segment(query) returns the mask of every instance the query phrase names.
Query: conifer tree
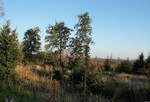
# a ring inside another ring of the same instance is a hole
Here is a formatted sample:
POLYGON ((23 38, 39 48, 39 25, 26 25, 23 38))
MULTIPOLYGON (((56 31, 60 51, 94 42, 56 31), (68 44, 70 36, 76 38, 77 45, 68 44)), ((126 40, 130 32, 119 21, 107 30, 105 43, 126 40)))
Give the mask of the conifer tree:
POLYGON ((3 76, 3 78, 5 77, 9 78, 7 77, 13 72, 11 72, 15 67, 21 59, 19 58, 21 58, 20 54, 21 56, 20 52, 21 53, 19 49, 19 43, 18 41, 16 29, 14 30, 13 31, 10 27, 10 24, 8 20, 7 23, 4 25, 3 26, 0 30, 0 75, 1 79, 3 76))
POLYGON ((72 30, 66 26, 65 27, 65 23, 63 22, 57 23, 57 21, 55 25, 50 25, 47 29, 46 31, 47 35, 45 38, 47 45, 45 46, 47 50, 48 49, 53 50, 57 52, 58 52, 59 56, 59 64, 61 67, 62 63, 62 55, 64 51, 68 46, 69 37, 71 33, 72 30))
POLYGON ((146 69, 150 69, 150 56, 148 56, 147 60, 146 58, 145 67, 146 69))
POLYGON ((104 67, 105 69, 103 70, 108 71, 112 70, 111 65, 110 59, 108 58, 107 58, 104 63, 104 67))
POLYGON ((25 59, 29 60, 27 61, 32 61, 33 60, 32 57, 33 59, 33 54, 37 54, 35 53, 39 52, 41 43, 40 40, 40 34, 39 36, 40 31, 39 27, 35 27, 35 28, 27 30, 25 33, 23 44, 23 51, 25 55, 25 59))
POLYGON ((133 71, 137 73, 140 69, 144 68, 145 64, 144 58, 144 54, 142 52, 139 56, 139 57, 135 62, 133 67, 133 71))
POLYGON ((85 66, 84 67, 85 72, 84 73, 84 94, 86 91, 86 70, 87 70, 89 66, 88 63, 89 65, 90 51, 90 45, 93 43, 91 35, 92 34, 91 19, 89 16, 89 15, 86 11, 86 13, 79 15, 78 18, 79 19, 77 25, 76 23, 75 28, 76 32, 75 37, 72 41, 72 45, 71 43, 72 49, 72 54, 75 58, 74 62, 78 64, 77 65, 81 63, 84 63, 85 66), (84 58, 84 62, 79 62, 82 60, 79 60, 83 57, 84 58))

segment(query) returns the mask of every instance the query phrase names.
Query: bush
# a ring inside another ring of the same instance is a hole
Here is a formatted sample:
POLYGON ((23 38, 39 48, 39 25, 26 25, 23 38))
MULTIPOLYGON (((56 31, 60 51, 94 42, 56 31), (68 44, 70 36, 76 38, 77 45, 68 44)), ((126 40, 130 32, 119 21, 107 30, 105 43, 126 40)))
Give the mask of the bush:
POLYGON ((87 76, 87 86, 89 91, 94 94, 99 94, 100 93, 103 86, 102 75, 101 71, 100 70, 96 70, 95 72, 90 74, 90 75, 87 76))
MULTIPOLYGON (((100 93, 103 86, 102 75, 102 74, 100 70, 97 70, 93 72, 87 72, 86 75, 86 91, 87 93, 98 94, 100 93)), ((85 69, 83 68, 76 68, 76 70, 75 68, 70 76, 69 81, 69 82, 71 85, 72 86, 76 89, 75 91, 77 91, 77 90, 83 92, 83 87, 85 80, 84 82, 85 74, 85 69)))
POLYGON ((110 60, 108 59, 106 59, 104 65, 104 70, 107 71, 111 71, 112 69, 112 65, 111 67, 110 60))
POLYGON ((51 52, 45 52, 44 59, 44 64, 46 65, 50 65, 55 67, 56 65, 57 67, 57 58, 56 60, 57 55, 55 53, 51 52))
POLYGON ((141 73, 141 70, 143 70, 145 66, 144 56, 142 52, 139 56, 139 57, 134 63, 133 68, 133 72, 136 73, 141 73))
POLYGON ((75 68, 73 71, 72 75, 70 77, 74 84, 79 84, 84 81, 84 75, 85 71, 84 68, 75 68))
POLYGON ((54 70, 53 73, 53 79, 58 80, 62 80, 63 78, 63 73, 62 72, 58 70, 54 70))
POLYGON ((131 62, 127 60, 128 61, 122 61, 117 67, 116 71, 119 72, 131 73, 132 71, 132 66, 131 62))

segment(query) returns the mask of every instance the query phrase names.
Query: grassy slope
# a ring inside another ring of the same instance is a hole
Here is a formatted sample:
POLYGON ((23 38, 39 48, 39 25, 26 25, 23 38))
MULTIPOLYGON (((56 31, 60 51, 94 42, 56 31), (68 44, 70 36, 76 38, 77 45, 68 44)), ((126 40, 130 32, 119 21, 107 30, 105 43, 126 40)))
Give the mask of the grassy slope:
MULTIPOLYGON (((10 88, 12 89, 7 90, 8 88, 1 84, 0 93, 0 102, 2 102, 3 98, 9 96, 9 94, 11 94, 17 102, 34 102, 45 102, 81 102, 83 98, 80 94, 68 93, 65 92, 60 84, 60 82, 55 80, 51 80, 51 71, 49 67, 48 66, 44 68, 39 66, 17 66, 15 70, 17 75, 16 80, 17 80, 17 84, 12 87, 10 88)), ((122 73, 122 74, 104 72, 103 75, 102 79, 104 82, 104 87, 101 91, 102 95, 99 96, 91 95, 87 97, 87 102, 93 102, 97 100, 99 102, 109 102, 109 100, 113 100, 116 102, 122 101, 122 98, 126 98, 125 102, 126 101, 131 102, 137 100, 135 101, 140 102, 145 99, 149 99, 149 96, 140 96, 142 95, 146 95, 150 93, 150 81, 146 76, 142 75, 143 76, 127 74, 122 73)))

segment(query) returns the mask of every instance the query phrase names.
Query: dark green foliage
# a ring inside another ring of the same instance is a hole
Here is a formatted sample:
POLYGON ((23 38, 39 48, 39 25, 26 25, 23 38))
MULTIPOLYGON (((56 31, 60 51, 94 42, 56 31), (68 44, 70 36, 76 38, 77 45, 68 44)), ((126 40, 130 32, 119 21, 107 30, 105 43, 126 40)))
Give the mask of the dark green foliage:
POLYGON ((128 60, 124 60, 126 61, 122 61, 117 67, 116 71, 119 72, 131 73, 132 71, 132 65, 130 61, 128 60))
POLYGON ((45 102, 45 100, 41 97, 37 97, 39 96, 26 88, 21 86, 21 85, 17 83, 18 84, 14 84, 14 79, 13 82, 9 82, 9 84, 4 83, 0 83, 0 102, 5 102, 6 98, 9 98, 10 100, 14 100, 14 102, 35 102, 33 101, 40 102, 45 102))
MULTIPOLYGON (((84 82, 84 95, 86 91, 86 72, 87 74, 86 69, 88 69, 89 65, 90 51, 90 45, 93 43, 91 35, 92 34, 91 19, 89 16, 88 12, 84 13, 78 16, 78 22, 75 26, 76 33, 75 34, 75 38, 72 38, 70 44, 71 50, 72 48, 71 55, 74 58, 70 61, 73 61, 69 64, 75 68, 79 66, 77 65, 83 63, 85 66, 81 68, 86 68, 84 69, 84 73, 79 73, 80 75, 84 74, 84 78, 83 75, 80 79, 82 79, 84 82), (83 58, 84 60, 81 59, 83 58)), ((80 78, 76 78, 78 79, 80 78)))
POLYGON ((146 69, 150 69, 150 57, 149 55, 145 62, 145 67, 146 69))
POLYGON ((79 68, 75 68, 70 78, 71 78, 71 79, 74 85, 75 84, 81 84, 83 82, 84 76, 85 71, 84 68, 77 67, 79 68))
POLYGON ((90 44, 94 42, 92 42, 91 33, 92 33, 91 20, 88 13, 87 12, 83 14, 78 16, 79 20, 77 24, 75 26, 76 32, 75 36, 76 34, 75 38, 72 38, 71 45, 70 45, 72 49, 71 55, 75 57, 75 58, 84 57, 87 59, 90 57, 90 44))
POLYGON ((58 80, 62 80, 63 79, 63 75, 61 71, 59 70, 54 70, 53 73, 53 77, 52 75, 53 79, 58 80))
POLYGON ((84 60, 82 57, 80 60, 80 63, 78 63, 79 61, 74 61, 78 59, 76 59, 72 61, 72 65, 70 69, 71 69, 71 73, 69 79, 69 84, 70 82, 72 86, 81 85, 80 89, 82 87, 84 87, 80 84, 83 84, 84 80, 85 66, 84 60), (76 63, 73 63, 74 62, 76 63))
POLYGON ((88 75, 87 76, 87 87, 90 93, 96 94, 100 94, 103 87, 102 74, 100 70, 95 70, 97 71, 92 73, 88 75))
POLYGON ((38 53, 33 55, 33 60, 31 61, 35 62, 33 63, 39 65, 43 65, 45 60, 45 52, 38 52, 38 53))
POLYGON ((35 28, 27 30, 25 33, 23 44, 23 51, 25 55, 25 57, 28 61, 32 61, 33 57, 32 59, 34 53, 35 55, 40 49, 40 44, 41 46, 40 39, 40 34, 39 36, 40 29, 37 27, 35 27, 35 28))
POLYGON ((45 38, 47 44, 46 47, 45 45, 46 49, 55 50, 57 53, 58 51, 59 57, 59 64, 60 66, 62 62, 62 58, 61 57, 64 51, 68 46, 69 37, 71 33, 72 30, 66 26, 65 27, 65 23, 63 22, 59 22, 61 23, 57 23, 54 25, 52 25, 47 28, 46 33, 48 34, 45 38))
MULTIPOLYGON (((93 72, 88 72, 86 75, 86 85, 87 89, 86 92, 89 93, 96 94, 100 94, 102 87, 103 87, 102 74, 100 70, 97 70, 93 72)), ((84 84, 85 70, 87 69, 83 68, 77 67, 79 68, 74 68, 74 69, 71 75, 70 74, 70 78, 69 80, 71 85, 75 87, 78 86, 79 86, 81 87, 75 90, 78 91, 76 90, 80 91, 78 89, 85 87, 81 85, 85 85, 84 84)), ((82 92, 83 92, 83 88, 82 91, 80 90, 82 92)))
POLYGON ((111 64, 109 59, 107 58, 105 61, 104 66, 104 70, 107 71, 111 71, 112 69, 111 64))
MULTIPOLYGON (((87 86, 86 83, 87 83, 86 80, 87 80, 86 77, 86 75, 87 77, 86 72, 87 74, 86 69, 88 69, 89 65, 90 51, 90 46, 93 42, 91 37, 92 31, 91 22, 91 18, 90 18, 88 13, 87 12, 83 14, 78 16, 79 20, 75 27, 77 31, 76 34, 75 42, 76 44, 78 40, 79 42, 79 49, 77 50, 79 53, 80 55, 80 52, 85 59, 85 63, 84 61, 86 67, 84 68, 86 68, 84 74, 84 94, 85 96, 87 86)), ((79 57, 77 56, 76 56, 77 58, 79 57)), ((78 47, 74 47, 76 48, 78 47)), ((75 50, 77 49, 73 49, 75 50)))
POLYGON ((116 90, 113 97, 113 101, 118 102, 143 102, 147 100, 150 100, 149 96, 149 92, 150 90, 148 89, 141 88, 141 89, 130 88, 130 87, 126 85, 123 85, 117 88, 116 89, 116 90))
POLYGON ((148 74, 146 75, 150 76, 150 56, 148 56, 148 57, 145 61, 145 69, 144 74, 148 74))
POLYGON ((57 54, 53 52, 45 52, 44 59, 44 65, 48 65, 56 67, 58 64, 57 60, 56 62, 57 58, 57 54))
POLYGON ((21 57, 21 52, 19 48, 19 46, 16 30, 11 30, 10 25, 10 24, 8 21, 0 30, 0 76, 1 76, 0 78, 8 76, 11 74, 12 74, 13 71, 12 71, 15 66, 21 61, 22 55, 21 57))
POLYGON ((115 93, 116 88, 119 86, 118 82, 114 80, 109 80, 105 82, 104 85, 104 86, 101 91, 101 94, 105 97, 110 98, 108 99, 112 98, 115 93))
POLYGON ((103 86, 101 90, 101 95, 109 99, 113 102, 145 102, 143 101, 148 100, 150 99, 149 95, 150 91, 150 89, 146 87, 141 87, 141 88, 137 86, 132 83, 128 83, 120 82, 116 80, 107 80, 109 81, 105 81, 103 84, 103 86), (134 86, 131 85, 133 84, 134 86))
POLYGON ((139 57, 135 62, 133 68, 133 72, 138 73, 139 73, 139 71, 143 68, 144 68, 145 63, 144 60, 144 56, 142 52, 139 56, 139 57))
POLYGON ((71 70, 74 68, 75 64, 74 62, 75 62, 73 57, 69 56, 68 58, 69 60, 67 68, 71 70))

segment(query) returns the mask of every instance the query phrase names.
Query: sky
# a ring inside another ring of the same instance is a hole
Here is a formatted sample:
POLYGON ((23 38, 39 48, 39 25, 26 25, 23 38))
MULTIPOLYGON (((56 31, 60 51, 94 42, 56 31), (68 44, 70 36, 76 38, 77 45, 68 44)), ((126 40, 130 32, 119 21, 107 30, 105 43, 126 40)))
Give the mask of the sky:
POLYGON ((34 27, 39 26, 41 30, 41 34, 42 48, 44 48, 44 38, 46 34, 45 31, 47 26, 55 24, 56 20, 58 22, 64 21, 68 27, 73 28, 78 21, 77 16, 85 12, 89 12, 90 16, 92 19, 92 25, 93 31, 92 35, 95 43, 91 47, 91 56, 96 57, 105 58, 112 55, 113 58, 120 58, 125 59, 128 57, 135 60, 142 51, 146 57, 150 51, 150 0, 3 0, 4 5, 5 9, 5 16, 0 19, 1 25, 8 20, 10 20, 13 28, 17 28, 19 40, 22 41, 24 34, 26 30, 34 27))

